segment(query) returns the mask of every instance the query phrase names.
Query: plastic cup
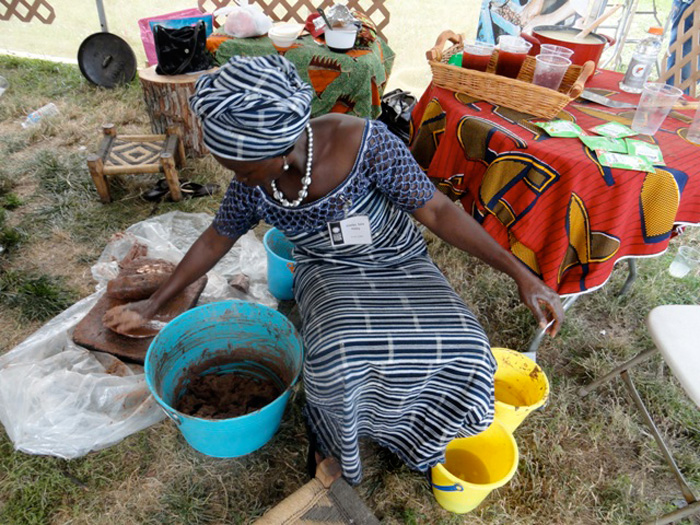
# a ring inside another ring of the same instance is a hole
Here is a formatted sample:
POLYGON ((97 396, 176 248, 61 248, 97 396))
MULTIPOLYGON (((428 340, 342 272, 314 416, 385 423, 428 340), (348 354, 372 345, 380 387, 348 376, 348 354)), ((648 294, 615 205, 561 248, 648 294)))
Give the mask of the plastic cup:
POLYGON ((681 246, 679 249, 677 254, 669 268, 669 273, 674 277, 681 278, 687 275, 690 271, 700 267, 700 249, 687 246, 681 246))
POLYGON ((552 44, 541 44, 540 47, 540 54, 545 55, 555 55, 562 56, 566 58, 570 59, 574 52, 574 51, 570 49, 565 47, 552 44))
POLYGON ((501 35, 498 40, 499 55, 496 70, 496 74, 512 78, 516 78, 525 59, 532 45, 531 43, 520 37, 508 35, 501 35))
POLYGON ((536 56, 536 64, 533 79, 533 84, 555 90, 558 89, 567 70, 571 64, 571 60, 563 56, 555 55, 546 55, 540 54, 536 56))
POLYGON ((462 58, 462 67, 469 69, 480 71, 486 71, 490 61, 495 46, 491 44, 479 42, 476 42, 471 44, 464 44, 462 58))
POLYGON ((696 111, 692 122, 687 132, 686 139, 697 144, 700 144, 700 106, 696 111))
POLYGON ((4 77, 0 76, 0 97, 4 93, 9 86, 9 83, 4 77))
POLYGON ((657 83, 649 82, 644 85, 639 104, 636 110, 631 127, 635 132, 645 135, 654 135, 658 130, 673 106, 681 95, 682 91, 678 88, 662 83, 657 83))

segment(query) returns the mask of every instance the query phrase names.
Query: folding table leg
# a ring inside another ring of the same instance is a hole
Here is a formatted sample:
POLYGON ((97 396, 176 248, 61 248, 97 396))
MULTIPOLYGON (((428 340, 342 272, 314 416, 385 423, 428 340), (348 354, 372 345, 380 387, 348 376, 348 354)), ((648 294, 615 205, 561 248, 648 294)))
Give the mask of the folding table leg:
POLYGON ((605 375, 586 386, 579 389, 578 393, 580 397, 583 397, 594 390, 599 386, 617 377, 623 372, 625 372, 637 364, 646 360, 658 352, 658 349, 655 347, 642 352, 628 361, 618 366, 605 375))

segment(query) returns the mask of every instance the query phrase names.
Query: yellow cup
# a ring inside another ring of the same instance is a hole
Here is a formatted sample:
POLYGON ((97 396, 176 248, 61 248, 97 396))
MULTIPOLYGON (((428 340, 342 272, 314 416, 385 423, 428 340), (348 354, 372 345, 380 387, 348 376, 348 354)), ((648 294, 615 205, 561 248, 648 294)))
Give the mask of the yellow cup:
POLYGON ((502 425, 497 420, 487 430, 474 436, 454 439, 447 445, 445 462, 432 468, 431 473, 433 493, 438 503, 446 510, 457 513, 467 513, 478 506, 490 492, 506 484, 516 472, 519 456, 517 445, 512 434, 502 425))
POLYGON ((495 420, 499 421, 508 431, 513 432, 531 412, 541 407, 547 402, 550 389, 548 379, 542 369, 531 359, 519 352, 503 348, 492 348, 492 352, 498 364, 498 368, 495 374, 495 420))

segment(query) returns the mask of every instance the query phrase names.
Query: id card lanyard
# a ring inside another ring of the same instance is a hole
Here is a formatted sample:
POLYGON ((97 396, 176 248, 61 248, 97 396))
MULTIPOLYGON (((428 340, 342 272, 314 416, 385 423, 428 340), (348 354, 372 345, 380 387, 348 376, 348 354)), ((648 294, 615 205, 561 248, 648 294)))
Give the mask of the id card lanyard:
POLYGON ((344 211, 344 219, 337 221, 330 221, 327 225, 332 247, 339 247, 351 245, 367 245, 372 243, 372 238, 369 217, 365 215, 349 215, 350 208, 352 204, 351 200, 345 198, 344 211))

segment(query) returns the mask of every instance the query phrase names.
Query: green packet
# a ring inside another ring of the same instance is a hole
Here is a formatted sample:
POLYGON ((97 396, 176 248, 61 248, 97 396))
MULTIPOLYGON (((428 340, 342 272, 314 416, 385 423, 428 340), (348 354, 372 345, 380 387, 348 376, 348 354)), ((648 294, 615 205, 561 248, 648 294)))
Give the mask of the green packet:
POLYGON ((655 169, 649 160, 645 157, 635 156, 622 154, 601 150, 596 150, 596 155, 600 163, 605 166, 609 167, 648 172, 654 172, 655 169))
POLYGON ((583 134, 583 130, 575 123, 565 120, 555 120, 547 122, 533 122, 531 123, 545 130, 551 137, 566 137, 573 138, 581 136, 583 134))
POLYGON ((617 122, 610 122, 591 128, 595 133, 611 138, 622 138, 636 135, 637 133, 627 126, 624 125, 617 122))
POLYGON ((583 135, 578 138, 591 150, 601 150, 619 153, 628 153, 628 148, 625 140, 621 139, 599 136, 585 136, 583 135))
POLYGON ((665 165, 661 150, 659 146, 642 141, 631 139, 625 139, 628 149, 629 154, 647 158, 653 165, 665 165))

